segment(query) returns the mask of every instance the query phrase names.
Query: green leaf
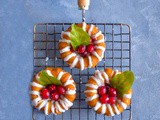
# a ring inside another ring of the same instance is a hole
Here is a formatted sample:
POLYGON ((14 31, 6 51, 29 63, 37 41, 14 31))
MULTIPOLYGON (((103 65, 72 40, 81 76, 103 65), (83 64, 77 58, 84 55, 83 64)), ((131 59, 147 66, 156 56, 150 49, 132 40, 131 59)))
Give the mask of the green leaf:
POLYGON ((61 81, 54 77, 49 75, 43 70, 42 70, 40 74, 40 76, 39 81, 41 85, 46 86, 51 84, 60 85, 62 84, 61 81))
POLYGON ((75 51, 77 47, 81 45, 86 45, 90 44, 90 37, 88 33, 86 32, 81 28, 74 24, 72 24, 71 29, 70 35, 71 43, 71 44, 75 51))
POLYGON ((134 81, 134 73, 130 71, 125 71, 121 74, 118 74, 113 77, 110 82, 110 85, 117 90, 118 94, 118 96, 123 96, 123 94, 127 93, 130 89, 131 88, 134 81))

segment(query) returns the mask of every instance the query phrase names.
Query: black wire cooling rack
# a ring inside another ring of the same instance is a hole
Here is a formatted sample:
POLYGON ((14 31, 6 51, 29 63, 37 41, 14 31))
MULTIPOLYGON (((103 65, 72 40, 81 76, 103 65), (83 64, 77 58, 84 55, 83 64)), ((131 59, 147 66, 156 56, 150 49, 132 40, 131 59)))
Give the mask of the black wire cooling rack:
POLYGON ((32 116, 33 120, 131 120, 132 116, 131 105, 121 114, 113 117, 109 117, 102 115, 97 114, 89 107, 87 105, 85 101, 84 96, 85 85, 88 79, 94 72, 97 69, 101 70, 107 67, 109 67, 123 71, 126 70, 131 70, 131 29, 129 25, 120 23, 90 23, 88 24, 93 24, 97 26, 102 32, 105 36, 107 49, 105 50, 105 54, 103 60, 94 68, 81 71, 75 68, 74 69, 70 69, 67 64, 60 59, 60 56, 58 48, 58 43, 60 38, 61 32, 67 29, 72 23, 39 23, 34 26, 34 35, 33 44, 34 54, 33 58, 34 66, 34 73, 36 73, 43 69, 47 66, 56 67, 60 67, 67 71, 71 73, 73 77, 76 82, 77 92, 77 96, 71 109, 67 111, 61 115, 56 116, 52 114, 53 115, 46 116, 41 112, 33 108, 32 116))

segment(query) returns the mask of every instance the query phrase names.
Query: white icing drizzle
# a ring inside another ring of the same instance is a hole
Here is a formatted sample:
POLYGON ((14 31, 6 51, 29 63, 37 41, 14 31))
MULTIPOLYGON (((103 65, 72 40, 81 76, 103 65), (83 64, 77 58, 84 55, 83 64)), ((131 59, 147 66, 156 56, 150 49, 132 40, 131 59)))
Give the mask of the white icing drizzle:
POLYGON ((96 111, 100 108, 102 104, 98 101, 97 102, 94 108, 95 112, 96 111))
POLYGON ((113 77, 113 76, 115 72, 116 71, 112 70, 111 77, 113 77))
POLYGON ((102 50, 102 52, 106 50, 105 49, 103 46, 95 46, 94 48, 102 50))
POLYGON ((70 46, 68 46, 60 50, 60 52, 61 54, 66 52, 70 51, 70 46))
POLYGON ((76 92, 75 90, 68 90, 67 89, 66 94, 74 95, 76 92))
POLYGON ((109 83, 109 78, 105 71, 102 70, 101 72, 104 77, 106 81, 106 83, 109 83))
POLYGON ((80 62, 81 70, 84 70, 84 60, 81 56, 79 59, 80 62))
POLYGON ((86 87, 89 87, 94 89, 98 89, 98 86, 93 84, 86 84, 86 87))
POLYGON ((95 73, 96 73, 95 76, 99 79, 103 81, 104 84, 104 78, 102 76, 100 71, 98 70, 96 70, 95 73))
POLYGON ((45 70, 45 71, 49 76, 53 76, 50 70, 45 70))
POLYGON ((96 53, 98 52, 93 51, 93 53, 92 54, 97 57, 100 62, 102 58, 96 53))
POLYGON ((95 93, 97 93, 97 90, 85 90, 84 93, 90 92, 95 93))
POLYGON ((48 107, 49 103, 48 101, 44 109, 44 112, 47 116, 48 114, 48 107))
POLYGON ((115 75, 119 74, 119 71, 117 70, 114 71, 116 72, 115 75))
POLYGON ((55 107, 58 111, 63 112, 65 112, 65 110, 61 108, 58 101, 55 102, 55 107))
POLYGON ((97 83, 98 87, 99 86, 103 85, 101 80, 93 76, 90 77, 97 83))
POLYGON ((104 53, 103 51, 101 58, 101 60, 104 56, 104 53))
POLYGON ((88 56, 89 64, 89 66, 87 67, 91 68, 92 66, 92 60, 91 56, 88 56))
POLYGON ((63 102, 69 107, 73 105, 74 104, 67 99, 68 98, 63 97, 63 102))
POLYGON ((117 115, 118 114, 119 116, 120 112, 115 104, 113 104, 114 109, 117 115))
POLYGON ((80 56, 76 56, 76 57, 72 63, 70 67, 71 68, 75 67, 78 62, 78 57, 80 56))
POLYGON ((73 85, 74 81, 73 80, 69 80, 71 79, 71 75, 70 75, 67 80, 64 84, 64 86, 66 86, 70 84, 73 85))
POLYGON ((103 32, 99 31, 91 37, 95 38, 99 37, 98 36, 102 34, 102 33, 103 32))
POLYGON ((66 39, 61 39, 63 40, 59 40, 59 42, 71 43, 71 41, 66 39))
POLYGON ((115 115, 110 105, 111 104, 107 104, 107 106, 109 110, 111 116, 114 116, 115 115))
POLYGON ((123 97, 126 98, 131 99, 132 94, 124 94, 123 97))
POLYGON ((69 38, 70 36, 70 32, 66 32, 62 31, 61 36, 62 39, 64 34, 66 34, 69 38))
POLYGON ((123 108, 124 109, 128 108, 127 107, 127 105, 123 102, 120 100, 118 100, 118 102, 123 108))
POLYGON ((61 103, 62 107, 66 110, 68 110, 68 106, 65 104, 63 100, 58 101, 61 103))
POLYGON ((62 71, 58 74, 57 78, 59 81, 65 72, 62 71))
POLYGON ((98 98, 100 96, 97 94, 93 95, 92 97, 88 97, 86 98, 86 102, 91 101, 94 99, 98 98))
POLYGON ((39 106, 38 108, 39 110, 43 107, 45 106, 48 101, 46 100, 42 100, 42 102, 39 106))
POLYGON ((94 41, 94 44, 103 43, 104 42, 104 38, 99 40, 94 41))
POLYGON ((88 33, 90 36, 93 29, 94 25, 92 24, 91 23, 89 30, 88 29, 88 33))
POLYGON ((82 26, 83 30, 86 31, 86 23, 84 22, 83 21, 82 26))
POLYGON ((37 95, 39 96, 39 91, 30 91, 30 94, 37 95))
POLYGON ((38 82, 40 77, 38 73, 36 76, 36 79, 38 82))
POLYGON ((54 102, 53 100, 52 103, 51 109, 52 113, 54 113, 56 115, 55 111, 54 102))
POLYGON ((106 104, 102 104, 102 107, 101 114, 105 114, 106 112, 106 104))
POLYGON ((39 97, 38 97, 32 101, 32 105, 35 106, 37 106, 38 102, 42 99, 39 97))
POLYGON ((42 88, 45 87, 35 82, 31 82, 31 86, 42 88))
POLYGON ((74 53, 72 53, 70 54, 64 58, 64 61, 67 61, 74 56, 76 56, 76 54, 74 53))

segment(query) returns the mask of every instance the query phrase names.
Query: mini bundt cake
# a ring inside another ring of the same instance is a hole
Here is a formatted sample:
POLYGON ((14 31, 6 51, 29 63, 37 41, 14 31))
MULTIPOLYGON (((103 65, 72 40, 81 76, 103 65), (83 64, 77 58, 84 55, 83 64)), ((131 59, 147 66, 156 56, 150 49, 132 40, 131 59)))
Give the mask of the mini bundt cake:
POLYGON ((132 93, 131 85, 132 86, 134 80, 134 76, 132 72, 130 71, 120 72, 117 70, 115 71, 109 68, 104 69, 106 70, 100 70, 102 71, 96 70, 94 74, 94 75, 90 77, 86 85, 85 95, 87 104, 91 107, 99 114, 103 114, 109 116, 113 116, 121 113, 130 105, 132 93))
POLYGON ((30 90, 31 88, 30 94, 32 105, 36 108, 42 111, 47 115, 48 115, 52 113, 56 115, 60 114, 63 112, 64 112, 70 108, 73 104, 73 102, 76 97, 76 85, 72 77, 69 73, 64 71, 60 68, 53 68, 49 67, 44 70, 40 71, 39 73, 35 75, 32 82, 31 81, 30 90))
POLYGON ((62 32, 61 35, 61 40, 59 40, 59 44, 60 56, 64 61, 66 61, 70 68, 77 68, 81 70, 83 70, 87 68, 93 68, 97 65, 99 61, 101 61, 104 55, 104 52, 106 47, 104 39, 104 36, 101 31, 99 31, 97 27, 93 25, 94 24, 89 25, 84 22, 83 23, 76 24, 78 25, 72 24, 67 30, 62 32))

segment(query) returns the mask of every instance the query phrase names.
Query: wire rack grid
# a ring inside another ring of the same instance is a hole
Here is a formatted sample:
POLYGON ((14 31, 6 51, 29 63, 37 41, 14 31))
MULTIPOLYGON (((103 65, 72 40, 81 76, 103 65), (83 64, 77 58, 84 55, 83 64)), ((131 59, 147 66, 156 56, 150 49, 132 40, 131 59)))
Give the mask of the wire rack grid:
POLYGON ((112 117, 108 117, 104 115, 101 115, 97 114, 86 104, 84 95, 85 85, 88 79, 94 72, 97 69, 101 70, 107 67, 120 70, 122 71, 127 70, 131 70, 131 29, 129 25, 120 23, 87 23, 89 24, 93 24, 97 26, 102 32, 105 36, 107 49, 105 50, 105 54, 103 60, 94 68, 81 71, 75 68, 74 69, 70 69, 68 65, 60 59, 60 56, 58 48, 58 43, 60 38, 61 32, 62 31, 66 30, 72 23, 39 23, 34 26, 33 50, 34 52, 33 61, 34 73, 36 73, 43 69, 47 66, 54 67, 60 67, 67 71, 71 73, 73 77, 76 82, 77 92, 77 96, 71 109, 60 115, 54 116, 56 115, 50 115, 46 116, 41 112, 40 112, 34 108, 33 107, 32 116, 33 120, 130 120, 132 119, 132 115, 131 104, 122 114, 112 117))

